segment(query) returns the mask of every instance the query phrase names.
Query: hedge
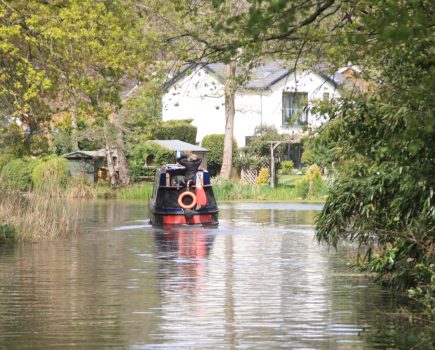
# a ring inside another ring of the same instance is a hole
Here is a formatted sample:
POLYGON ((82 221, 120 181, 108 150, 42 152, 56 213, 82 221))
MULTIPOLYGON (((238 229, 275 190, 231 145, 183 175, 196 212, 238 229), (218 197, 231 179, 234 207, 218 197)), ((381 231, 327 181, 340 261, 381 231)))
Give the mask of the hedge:
POLYGON ((192 120, 170 120, 165 122, 162 122, 154 132, 155 139, 166 140, 175 140, 177 139, 188 143, 195 144, 196 142, 197 128, 191 124, 192 120))
MULTIPOLYGON (((208 157, 207 162, 207 166, 208 170, 212 176, 216 176, 220 172, 222 165, 223 160, 224 144, 224 140, 225 134, 211 134, 205 136, 202 141, 201 146, 205 148, 209 149, 208 157)), ((233 140, 233 160, 237 159, 237 144, 235 140, 233 140)))

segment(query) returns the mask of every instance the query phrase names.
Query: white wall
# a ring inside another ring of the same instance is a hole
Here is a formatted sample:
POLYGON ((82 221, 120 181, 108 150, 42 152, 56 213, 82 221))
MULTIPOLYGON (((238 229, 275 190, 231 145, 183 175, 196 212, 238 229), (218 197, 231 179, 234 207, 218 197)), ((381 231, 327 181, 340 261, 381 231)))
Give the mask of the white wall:
MULTIPOLYGON (((239 90, 236 95, 235 105, 236 109, 234 135, 239 147, 245 146, 245 137, 253 135, 255 127, 262 124, 274 125, 280 133, 302 133, 302 127, 282 127, 282 95, 283 91, 295 92, 296 88, 298 92, 307 92, 309 101, 323 99, 323 95, 326 91, 331 98, 340 96, 334 86, 316 74, 308 72, 296 74, 291 74, 274 85, 268 90, 239 90)), ((201 141, 203 137, 209 134, 224 134, 225 127, 224 87, 218 80, 203 71, 196 71, 170 88, 163 98, 163 120, 193 118, 193 123, 198 129, 197 142, 201 141)), ((308 121, 310 127, 317 127, 326 120, 310 115, 308 121)))
POLYGON ((173 85, 163 97, 163 106, 162 117, 163 121, 174 119, 193 119, 192 124, 198 128, 197 138, 197 142, 200 142, 204 136, 211 134, 223 134, 225 129, 225 117, 224 94, 223 85, 216 79, 202 70, 194 72, 173 85))

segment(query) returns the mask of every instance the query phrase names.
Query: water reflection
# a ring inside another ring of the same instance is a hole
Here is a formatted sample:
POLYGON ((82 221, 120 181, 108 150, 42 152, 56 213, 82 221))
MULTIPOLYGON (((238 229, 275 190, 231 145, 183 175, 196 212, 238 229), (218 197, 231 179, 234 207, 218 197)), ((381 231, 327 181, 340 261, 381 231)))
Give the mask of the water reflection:
MULTIPOLYGON (((358 335, 363 328, 348 321, 346 315, 339 315, 331 324, 330 320, 334 307, 334 301, 330 295, 335 277, 328 272, 329 266, 328 256, 313 241, 312 230, 306 229, 301 232, 294 232, 291 227, 281 228, 280 216, 286 216, 285 211, 278 211, 273 214, 269 211, 266 221, 274 214, 278 221, 266 228, 234 226, 233 221, 245 220, 248 213, 240 211, 237 219, 231 212, 223 213, 218 236, 205 231, 176 231, 156 233, 160 256, 164 261, 159 270, 162 298, 162 311, 159 336, 167 347, 195 348, 235 348, 240 343, 251 349, 273 348, 279 345, 294 348, 317 349, 345 349, 360 342, 358 335), (348 342, 340 346, 341 339, 348 342), (188 329, 189 338, 185 337, 188 329)), ((136 343, 136 348, 159 348, 159 342, 140 346, 136 343)), ((352 308, 354 300, 351 293, 349 303, 342 301, 352 308)), ((295 222, 297 228, 306 224, 306 220, 295 222)), ((261 222, 261 216, 254 219, 261 222)))
POLYGON ((108 201, 82 204, 82 217, 87 229, 85 235, 69 240, 60 240, 0 249, 0 349, 210 349, 331 349, 415 348, 430 349, 432 333, 424 329, 417 332, 394 322, 384 315, 395 310, 396 301, 391 294, 363 276, 349 271, 344 264, 345 249, 335 253, 315 243, 312 222, 319 209, 318 205, 274 204, 224 204, 220 206, 220 224, 218 228, 181 227, 170 229, 155 229, 148 224, 145 203, 108 201))
POLYGON ((159 253, 160 266, 159 275, 164 278, 162 282, 162 287, 165 292, 170 292, 176 290, 187 290, 193 293, 201 287, 205 273, 208 255, 212 247, 214 241, 215 235, 210 233, 213 229, 206 230, 206 229, 194 227, 180 227, 176 228, 155 231, 155 238, 159 253))

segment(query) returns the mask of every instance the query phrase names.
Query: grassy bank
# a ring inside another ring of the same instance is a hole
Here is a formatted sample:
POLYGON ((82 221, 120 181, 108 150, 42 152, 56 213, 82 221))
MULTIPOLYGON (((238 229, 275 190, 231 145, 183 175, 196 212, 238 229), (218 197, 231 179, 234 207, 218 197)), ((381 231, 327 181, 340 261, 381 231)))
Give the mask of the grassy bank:
MULTIPOLYGON (((236 181, 214 181, 213 188, 215 195, 217 201, 245 200, 290 201, 300 201, 323 202, 326 197, 327 191, 327 186, 322 180, 312 181, 304 181, 304 176, 294 175, 287 175, 281 177, 276 187, 272 189, 269 185, 252 185, 236 181)), ((151 183, 139 183, 123 188, 113 189, 108 185, 97 185, 96 190, 97 198, 105 198, 136 199, 145 200, 151 197, 153 184, 151 183)))

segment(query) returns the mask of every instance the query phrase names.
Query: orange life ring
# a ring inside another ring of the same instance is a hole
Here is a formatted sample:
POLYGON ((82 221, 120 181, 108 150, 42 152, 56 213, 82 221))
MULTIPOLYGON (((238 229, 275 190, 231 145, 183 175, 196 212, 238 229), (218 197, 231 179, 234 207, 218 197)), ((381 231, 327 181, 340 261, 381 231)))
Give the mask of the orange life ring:
POLYGON ((195 194, 189 191, 187 191, 182 193, 181 193, 179 197, 178 198, 178 203, 181 208, 185 209, 189 209, 193 208, 196 204, 196 198, 195 194), (188 205, 184 204, 183 200, 186 196, 190 196, 192 200, 192 203, 188 205))

